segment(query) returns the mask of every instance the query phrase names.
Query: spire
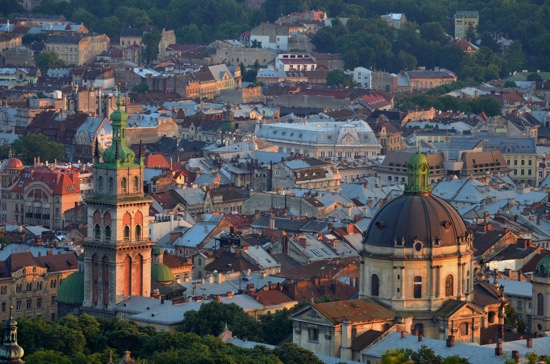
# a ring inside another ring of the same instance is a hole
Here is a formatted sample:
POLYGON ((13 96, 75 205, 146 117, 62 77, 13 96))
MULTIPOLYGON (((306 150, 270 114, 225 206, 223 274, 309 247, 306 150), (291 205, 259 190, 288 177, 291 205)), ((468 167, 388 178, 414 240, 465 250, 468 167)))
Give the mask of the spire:
POLYGON ((413 154, 409 159, 407 168, 408 182, 405 188, 405 193, 420 193, 422 194, 431 193, 431 186, 429 180, 430 167, 426 155, 422 154, 419 147, 417 153, 413 154))
POLYGON ((0 349, 0 363, 21 364, 25 362, 20 359, 24 356, 24 351, 22 347, 18 345, 17 338, 17 321, 13 320, 12 313, 13 308, 14 307, 10 306, 9 315, 9 319, 4 322, 4 334, 3 343, 0 349))
POLYGON ((112 145, 103 153, 103 162, 109 164, 113 164, 117 166, 117 169, 122 164, 123 165, 134 164, 135 154, 127 145, 126 140, 126 120, 128 119, 128 115, 121 107, 123 103, 121 98, 120 83, 119 85, 117 95, 117 100, 116 102, 117 108, 110 116, 112 128, 112 145))
POLYGON ((13 151, 11 145, 9 149, 9 153, 8 157, 9 159, 13 158, 13 151))

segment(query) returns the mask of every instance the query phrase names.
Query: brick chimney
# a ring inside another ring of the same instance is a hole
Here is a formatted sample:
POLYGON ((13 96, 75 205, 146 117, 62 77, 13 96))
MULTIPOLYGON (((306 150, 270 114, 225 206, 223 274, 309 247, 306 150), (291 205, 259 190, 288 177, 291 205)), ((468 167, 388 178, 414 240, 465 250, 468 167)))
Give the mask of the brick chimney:
POLYGON ((502 341, 503 340, 499 339, 496 345, 495 350, 495 356, 501 356, 502 354, 502 341))
POLYGON ((449 335, 447 339, 446 340, 446 347, 452 348, 454 345, 454 337, 453 335, 449 335))
POLYGON ((307 241, 305 237, 299 237, 298 241, 299 243, 304 249, 307 248, 307 241))
POLYGON ((527 339, 526 340, 526 344, 527 348, 532 348, 532 340, 533 339, 529 338, 527 339))

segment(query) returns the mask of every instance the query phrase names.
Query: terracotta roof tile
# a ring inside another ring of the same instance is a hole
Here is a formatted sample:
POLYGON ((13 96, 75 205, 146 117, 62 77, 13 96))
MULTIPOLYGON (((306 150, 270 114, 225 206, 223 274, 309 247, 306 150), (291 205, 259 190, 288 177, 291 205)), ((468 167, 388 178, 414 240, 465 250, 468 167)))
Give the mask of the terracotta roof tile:
POLYGON ((356 299, 354 300, 339 301, 316 304, 312 305, 334 324, 338 324, 345 320, 352 322, 364 322, 393 319, 396 316, 394 311, 368 299, 356 299))

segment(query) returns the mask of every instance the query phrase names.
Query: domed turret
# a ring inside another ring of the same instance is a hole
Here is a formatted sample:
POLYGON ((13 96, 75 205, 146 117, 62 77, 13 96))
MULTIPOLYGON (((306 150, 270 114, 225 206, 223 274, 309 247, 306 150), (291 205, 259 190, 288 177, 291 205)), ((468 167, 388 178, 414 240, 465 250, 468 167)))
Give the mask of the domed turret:
POLYGON ((152 264, 151 267, 151 278, 155 281, 161 283, 170 283, 174 281, 174 276, 172 272, 169 267, 164 264, 152 264))
POLYGON ((103 159, 104 163, 114 164, 118 162, 122 164, 129 164, 134 163, 135 157, 135 153, 126 145, 126 121, 128 118, 128 114, 121 109, 121 94, 119 89, 117 103, 117 109, 110 116, 113 132, 112 144, 103 154, 103 159))
POLYGON ((82 305, 84 298, 84 273, 81 271, 76 271, 65 278, 61 284, 59 290, 56 300, 63 303, 71 305, 82 305))
POLYGON ((410 157, 407 168, 408 182, 403 195, 385 205, 374 217, 365 236, 364 245, 392 248, 396 246, 408 248, 418 248, 417 242, 424 247, 451 246, 464 242, 471 237, 462 218, 456 209, 446 201, 436 196, 431 195, 431 186, 429 182, 429 166, 427 157, 419 151, 410 157))
POLYGON ((24 168, 24 166, 21 160, 17 158, 13 157, 9 159, 5 162, 4 169, 16 169, 20 170, 24 168))
POLYGON ((12 309, 10 306, 10 314, 9 319, 4 322, 4 334, 3 343, 0 349, 0 363, 22 364, 25 362, 21 359, 24 354, 24 349, 18 344, 17 339, 17 321, 12 318, 12 309))
MULTIPOLYGON (((412 310, 416 312, 435 312, 449 299, 471 301, 473 297, 473 258, 472 237, 458 211, 444 200, 431 194, 431 187, 429 183, 429 166, 427 157, 418 151, 410 157, 407 167, 408 182, 403 195, 387 203, 373 218, 363 240, 361 284, 360 296, 365 297, 373 297, 397 311, 412 310)), ((427 315, 420 321, 417 314, 414 320, 426 326, 430 321, 427 315)))
POLYGON ((546 256, 540 260, 535 269, 533 274, 538 277, 549 278, 550 276, 550 256, 546 256))

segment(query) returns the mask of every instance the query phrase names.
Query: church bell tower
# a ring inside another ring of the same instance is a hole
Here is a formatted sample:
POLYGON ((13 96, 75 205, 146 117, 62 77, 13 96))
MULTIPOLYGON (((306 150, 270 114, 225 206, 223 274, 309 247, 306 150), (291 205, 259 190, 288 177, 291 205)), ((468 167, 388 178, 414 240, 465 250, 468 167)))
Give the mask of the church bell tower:
POLYGON ((128 115, 121 108, 120 90, 118 91, 117 110, 110 115, 112 126, 112 145, 105 151, 100 159, 99 146, 96 139, 94 151, 94 190, 92 196, 86 199, 87 207, 88 236, 85 243, 84 280, 84 297, 83 306, 84 310, 112 313, 116 305, 129 296, 150 296, 151 282, 151 249, 153 245, 148 238, 148 220, 150 201, 143 193, 144 161, 140 151, 137 158, 126 142, 126 122, 128 115))

